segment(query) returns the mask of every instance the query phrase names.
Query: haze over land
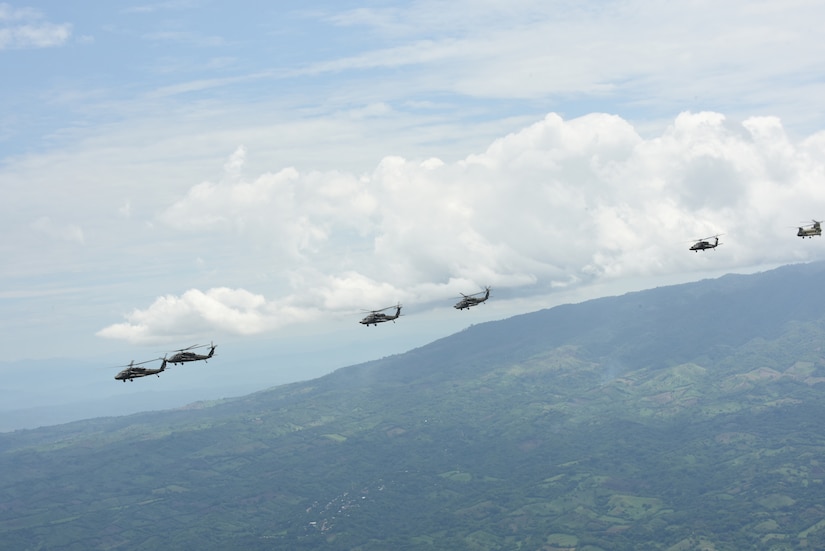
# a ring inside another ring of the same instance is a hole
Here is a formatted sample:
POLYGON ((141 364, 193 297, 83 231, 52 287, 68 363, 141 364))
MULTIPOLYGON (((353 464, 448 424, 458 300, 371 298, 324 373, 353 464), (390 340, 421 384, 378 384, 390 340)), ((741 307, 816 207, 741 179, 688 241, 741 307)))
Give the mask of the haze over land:
POLYGON ((234 399, 176 410, 97 420, 0 435, 0 540, 13 549, 341 549, 489 550, 558 548, 591 551, 669 550, 818 549, 825 545, 825 511, 820 498, 823 483, 825 357, 824 262, 744 276, 736 275, 563 306, 475 326, 409 352, 339 370, 324 377, 234 399))
POLYGON ((110 410, 63 411, 105 396, 116 399, 122 414, 158 402, 147 393, 169 397, 165 404, 243 393, 414 348, 472 324, 613 293, 824 258, 822 241, 794 238, 796 226, 825 214, 825 114, 822 82, 825 50, 817 24, 825 15, 821 2, 621 2, 314 2, 239 1, 230 5, 202 0, 112 3, 87 7, 47 0, 0 3, 0 69, 7 77, 0 92, 0 256, 0 390, 6 408, 31 407, 31 424, 110 410), (157 357, 172 349, 213 341, 219 344, 215 361, 114 388, 110 366, 157 357), (395 326, 364 329, 356 324, 361 311, 398 303, 405 304, 404 316, 395 326), (492 285, 494 298, 481 309, 459 313, 450 308, 455 297, 492 285), (691 239, 724 232, 720 249, 699 255, 687 252, 691 239))

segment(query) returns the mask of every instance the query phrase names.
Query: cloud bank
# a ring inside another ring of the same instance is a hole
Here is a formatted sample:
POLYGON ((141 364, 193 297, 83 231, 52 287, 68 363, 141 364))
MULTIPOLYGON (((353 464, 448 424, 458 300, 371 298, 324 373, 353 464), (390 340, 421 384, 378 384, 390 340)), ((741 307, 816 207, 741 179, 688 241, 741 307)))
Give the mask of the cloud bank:
POLYGON ((243 174, 247 151, 241 146, 227 160, 222 178, 193 185, 185 195, 162 209, 154 223, 174 234, 200 237, 209 242, 211 254, 233 264, 232 284, 167 296, 127 315, 125 321, 102 329, 98 335, 141 343, 175 335, 217 332, 245 335, 275 331, 287 325, 401 303, 428 307, 449 305, 449 298, 490 285, 513 295, 539 295, 605 281, 740 268, 818 258, 820 243, 796 239, 794 226, 825 214, 825 132, 793 142, 775 117, 754 117, 738 123, 714 112, 681 113, 660 136, 644 139, 628 121, 613 115, 597 113, 566 121, 556 113, 494 141, 486 150, 453 162, 386 157, 370 172, 359 175, 343 172, 301 172, 291 167, 249 178, 243 174), (688 252, 689 240, 725 233, 720 249, 699 254, 688 252))

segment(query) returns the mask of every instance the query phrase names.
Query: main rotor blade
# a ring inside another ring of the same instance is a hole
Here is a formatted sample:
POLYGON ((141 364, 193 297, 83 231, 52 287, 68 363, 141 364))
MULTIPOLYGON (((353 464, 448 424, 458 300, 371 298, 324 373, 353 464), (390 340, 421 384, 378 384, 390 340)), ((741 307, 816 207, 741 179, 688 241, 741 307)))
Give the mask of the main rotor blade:
POLYGON ((206 346, 208 345, 204 345, 196 344, 197 345, 192 345, 188 347, 180 349, 174 349, 173 352, 182 352, 190 350, 197 348, 201 348, 206 346))
POLYGON ((147 360, 139 362, 132 362, 128 364, 107 367, 106 369, 120 369, 132 367, 149 363, 156 361, 161 360, 161 358, 155 358, 153 359, 147 360))

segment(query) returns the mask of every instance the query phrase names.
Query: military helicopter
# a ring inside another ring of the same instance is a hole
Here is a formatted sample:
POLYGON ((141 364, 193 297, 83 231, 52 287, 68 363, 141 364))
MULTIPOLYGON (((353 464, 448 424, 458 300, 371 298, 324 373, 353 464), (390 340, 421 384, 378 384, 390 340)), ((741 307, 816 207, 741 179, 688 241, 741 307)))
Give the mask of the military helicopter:
POLYGON ((486 286, 484 291, 468 295, 461 293, 462 299, 454 305, 454 308, 460 310, 467 309, 485 302, 489 298, 490 292, 490 287, 486 286))
POLYGON ((717 234, 717 235, 709 237, 699 239, 691 246, 689 250, 697 252, 703 250, 710 249, 714 249, 720 245, 719 241, 719 237, 724 234, 717 234), (710 241, 711 239, 715 240, 711 243, 710 241))
POLYGON ((811 238, 814 236, 821 236, 822 232, 821 225, 821 221, 812 220, 812 224, 804 226, 798 228, 797 236, 804 238, 807 237, 811 238))
POLYGON ((135 364, 132 360, 129 365, 124 369, 114 376, 115 380, 121 380, 125 383, 127 379, 133 382, 135 378, 139 378, 151 375, 158 375, 166 369, 167 361, 164 357, 162 363, 159 369, 151 369, 137 366, 158 360, 157 359, 149 360, 135 364))
POLYGON ((195 345, 182 349, 178 349, 168 360, 169 363, 176 364, 182 364, 188 362, 203 360, 205 361, 213 357, 215 349, 217 345, 212 344, 208 345, 195 345), (209 353, 205 355, 198 354, 191 351, 193 349, 206 347, 207 346, 211 347, 209 353))
POLYGON ((367 311, 368 315, 358 322, 366 326, 373 325, 390 321, 393 321, 399 317, 402 307, 400 303, 395 306, 385 308, 378 310, 367 311), (387 310, 389 310, 396 307, 396 311, 394 315, 383 313, 387 310))

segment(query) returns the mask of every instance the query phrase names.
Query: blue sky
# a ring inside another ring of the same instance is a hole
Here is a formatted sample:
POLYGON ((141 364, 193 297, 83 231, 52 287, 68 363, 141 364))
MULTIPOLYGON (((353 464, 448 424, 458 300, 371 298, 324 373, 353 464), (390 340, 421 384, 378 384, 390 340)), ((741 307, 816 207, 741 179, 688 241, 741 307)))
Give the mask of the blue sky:
MULTIPOLYGON (((3 191, 0 344, 8 361, 75 359, 90 364, 153 357, 164 350, 215 340, 223 357, 286 355, 320 371, 411 348, 475 323, 603 294, 823 258, 820 242, 795 238, 795 226, 825 213, 825 50, 817 24, 825 14, 820 2, 598 1, 234 2, 185 0, 162 2, 0 2, 0 186, 3 191), (401 301, 407 314, 398 324, 368 333, 356 323, 361 311, 401 301), (493 301, 460 317, 451 307, 453 298, 492 285, 493 301), (703 255, 688 253, 689 240, 723 232, 723 247, 703 255), (317 355, 303 354, 304 339, 318 339, 317 355)), ((306 375, 305 367, 275 367, 268 379, 237 366, 236 378, 252 388, 306 375)), ((154 382, 192 386, 184 371, 154 382)))

